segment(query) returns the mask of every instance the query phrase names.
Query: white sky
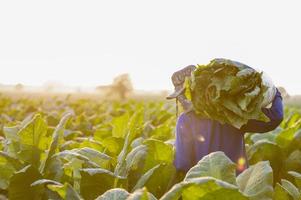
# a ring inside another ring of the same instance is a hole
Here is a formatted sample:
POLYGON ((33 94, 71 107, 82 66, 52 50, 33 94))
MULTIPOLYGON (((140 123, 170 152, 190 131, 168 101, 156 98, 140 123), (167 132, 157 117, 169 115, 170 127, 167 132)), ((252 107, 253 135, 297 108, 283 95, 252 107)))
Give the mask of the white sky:
POLYGON ((14 84, 19 82, 32 85, 41 85, 47 81, 58 81, 64 84, 78 86, 90 86, 110 83, 113 77, 123 72, 129 72, 136 88, 148 90, 157 89, 172 89, 170 78, 172 72, 190 64, 206 64, 211 59, 217 57, 224 57, 243 62, 249 65, 266 71, 272 78, 277 85, 285 86, 290 94, 301 94, 301 65, 299 60, 301 52, 301 5, 298 0, 285 0, 281 1, 257 0, 244 1, 240 0, 215 0, 201 1, 153 0, 149 1, 137 0, 109 0, 86 1, 68 0, 35 1, 31 0, 7 1, 2 0, 0 4, 0 83, 9 84, 14 84))

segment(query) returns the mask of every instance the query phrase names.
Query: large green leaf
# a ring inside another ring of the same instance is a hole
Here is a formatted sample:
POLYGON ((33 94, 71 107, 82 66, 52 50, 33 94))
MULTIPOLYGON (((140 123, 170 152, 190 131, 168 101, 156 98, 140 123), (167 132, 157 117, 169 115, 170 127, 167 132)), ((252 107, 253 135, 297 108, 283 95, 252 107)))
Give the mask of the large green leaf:
POLYGON ((77 141, 79 141, 79 145, 78 148, 85 148, 85 147, 89 148, 102 152, 105 150, 103 146, 100 142, 96 141, 93 139, 89 137, 84 137, 80 138, 76 138, 77 141))
POLYGON ((292 176, 293 177, 294 177, 296 185, 298 186, 299 190, 301 190, 301 174, 297 172, 293 171, 289 171, 288 174, 292 176))
POLYGON ((131 118, 128 124, 127 131, 128 129, 125 139, 124 144, 122 150, 118 156, 117 161, 117 165, 116 165, 114 173, 119 176, 126 176, 127 172, 126 165, 126 157, 130 150, 131 145, 130 147, 131 142, 141 134, 141 131, 143 127, 143 123, 144 119, 143 114, 143 110, 139 110, 135 112, 135 113, 131 118))
POLYGON ((129 188, 133 188, 137 182, 141 177, 143 174, 143 168, 144 164, 147 154, 147 149, 146 145, 140 145, 135 148, 129 153, 128 154, 126 158, 126 172, 128 179, 129 188))
POLYGON ((13 165, 9 162, 7 158, 1 155, 1 152, 0 155, 0 189, 6 190, 8 188, 10 179, 14 173, 15 171, 15 169, 13 165))
POLYGON ((47 185, 48 189, 52 191, 57 193, 63 200, 68 199, 76 200, 80 200, 82 199, 78 193, 74 190, 70 184, 67 183, 63 185, 50 185, 52 184, 47 185))
POLYGON ((96 200, 156 200, 156 199, 150 192, 149 194, 145 188, 137 190, 133 193, 131 194, 129 193, 125 190, 120 188, 117 188, 109 190, 102 195, 97 198, 96 200))
POLYGON ((236 165, 222 152, 215 152, 206 156, 198 162, 198 164, 191 168, 186 175, 185 179, 184 180, 186 181, 190 179, 209 176, 230 183, 234 185, 236 185, 236 165))
POLYGON ((152 168, 157 165, 162 163, 171 164, 173 163, 174 155, 174 150, 172 145, 164 143, 164 142, 157 140, 153 139, 149 139, 144 142, 147 148, 147 153, 145 161, 144 169, 144 173, 152 168))
POLYGON ((127 132, 127 129, 130 117, 128 113, 126 113, 121 116, 113 118, 112 122, 111 122, 113 127, 112 134, 113 137, 122 138, 124 138, 127 132))
POLYGON ((83 168, 84 162, 83 160, 76 158, 71 158, 67 163, 63 165, 64 174, 70 178, 70 180, 72 180, 74 188, 78 193, 80 190, 81 175, 80 170, 83 168))
POLYGON ((173 165, 169 164, 160 164, 151 169, 142 176, 132 190, 133 191, 146 187, 150 193, 154 195, 158 198, 162 196, 169 188, 175 175, 176 171, 173 165))
POLYGON ((118 188, 114 188, 116 189, 112 189, 106 192, 102 195, 97 198, 96 200, 126 200, 129 196, 130 195, 126 190, 118 188))
POLYGON ((156 197, 155 197, 150 193, 148 192, 146 188, 142 188, 144 189, 140 189, 129 195, 129 197, 125 200, 157 200, 156 197))
POLYGON ((262 199, 262 200, 267 199, 271 199, 273 195, 273 172, 271 167, 270 166, 268 161, 262 161, 250 167, 237 177, 237 182, 238 186, 243 193, 251 199, 253 200, 262 199))
POLYGON ((298 124, 301 118, 301 114, 297 112, 291 112, 290 116, 287 117, 286 120, 283 121, 283 125, 284 124, 283 126, 284 128, 293 127, 297 122, 298 124))
POLYGON ((10 155, 9 154, 9 153, 1 151, 0 152, 0 158, 3 158, 5 160, 16 169, 21 169, 23 167, 23 163, 21 163, 21 161, 14 157, 10 155))
POLYGON ((131 151, 126 158, 126 162, 125 169, 129 178, 129 188, 133 188, 136 184, 140 178, 142 176, 154 167, 160 164, 168 165, 172 165, 174 154, 173 146, 169 144, 165 144, 164 142, 157 140, 152 139, 145 141, 143 145, 138 146, 131 151))
POLYGON ((35 167, 39 167, 40 159, 45 150, 49 147, 50 140, 47 136, 47 125, 43 118, 39 115, 35 115, 34 118, 22 127, 18 133, 20 146, 20 151, 18 157, 25 162, 29 163, 35 167))
POLYGON ((173 186, 173 188, 162 197, 161 200, 177 200, 181 198, 181 196, 183 200, 200 200, 198 199, 207 200, 221 199, 226 200, 246 200, 248 199, 242 195, 239 191, 237 187, 233 185, 211 177, 203 177, 191 179, 187 181, 182 182, 173 186))
POLYGON ((55 191, 51 190, 46 186, 51 185, 55 186, 54 185, 63 187, 64 185, 56 181, 52 180, 45 179, 41 179, 36 181, 31 184, 31 187, 35 188, 36 187, 40 187, 44 189, 44 191, 42 199, 51 199, 60 200, 62 199, 59 194, 55 191))
POLYGON ((276 140, 277 143, 280 147, 285 148, 289 147, 289 146, 294 139, 297 131, 298 131, 301 126, 301 120, 300 120, 294 124, 295 125, 289 127, 281 132, 277 135, 276 140))
POLYGON ((275 189, 274 195, 273 196, 273 200, 293 200, 293 198, 289 193, 283 186, 278 183, 277 182, 275 189))
POLYGON ((100 141, 104 148, 105 148, 105 152, 109 155, 113 156, 117 156, 121 151, 123 147, 124 141, 124 139, 122 138, 110 137, 108 137, 100 141))
POLYGON ((285 170, 288 171, 294 171, 301 172, 301 151, 299 150, 297 150, 293 152, 286 158, 285 163, 285 170))
POLYGON ((109 156, 96 150, 89 148, 85 147, 85 148, 78 149, 74 149, 72 150, 79 154, 85 156, 91 161, 97 164, 98 165, 102 168, 107 168, 109 167, 109 163, 112 158, 109 156))
POLYGON ((107 170, 101 169, 82 169, 81 172, 81 184, 80 186, 81 194, 83 198, 88 200, 93 199, 93 200, 108 190, 113 188, 117 186, 116 182, 121 179, 120 177, 116 177, 113 173, 107 170))
POLYGON ((34 146, 38 148, 43 150, 47 149, 49 143, 46 136, 47 130, 47 125, 41 115, 35 115, 33 119, 26 124, 19 132, 18 134, 20 139, 20 143, 23 145, 34 146))
POLYGON ((163 141, 165 141, 173 137, 172 133, 173 135, 172 126, 171 128, 170 124, 166 123, 164 124, 162 124, 154 128, 155 129, 151 131, 149 135, 150 135, 150 138, 157 139, 163 141))
POLYGON ((105 168, 109 168, 109 165, 110 161, 112 158, 108 156, 107 155, 90 148, 79 148, 81 149, 77 149, 67 150, 63 151, 56 154, 54 156, 62 158, 69 161, 74 158, 76 158, 85 162, 88 166, 92 167, 105 168))
POLYGON ((9 199, 14 200, 21 200, 19 199, 27 200, 31 200, 40 199, 43 193, 43 187, 39 186, 33 187, 31 187, 31 184, 38 180, 42 178, 42 177, 38 170, 34 167, 29 165, 17 172, 11 177, 9 186, 8 191, 9 199))
POLYGON ((276 182, 281 180, 281 174, 283 166, 284 154, 282 150, 277 144, 270 142, 262 140, 260 140, 250 147, 248 151, 249 162, 252 166, 253 165, 261 161, 269 161, 274 173, 274 181, 276 181, 276 182))
POLYGON ((160 168, 160 165, 159 165, 155 166, 155 167, 151 169, 141 177, 133 189, 134 192, 136 190, 144 187, 146 183, 151 177, 155 172, 156 171, 160 168))
POLYGON ((145 159, 145 158, 147 154, 147 146, 145 145, 141 145, 135 148, 129 153, 128 154, 126 158, 126 167, 127 171, 133 170, 137 170, 140 169, 140 162, 145 159))
POLYGON ((288 192, 293 198, 295 200, 300 200, 301 197, 300 192, 297 187, 292 184, 292 183, 287 180, 281 180, 281 184, 288 192))
POLYGON ((270 132, 264 133, 260 133, 252 134, 251 137, 252 142, 255 143, 262 140, 275 143, 277 141, 275 141, 278 134, 280 134, 283 130, 282 128, 278 127, 276 129, 270 132))
POLYGON ((64 116, 63 116, 55 130, 53 134, 53 137, 45 159, 42 163, 40 167, 40 171, 44 174, 46 172, 47 168, 50 164, 52 157, 58 150, 59 144, 61 144, 63 139, 63 134, 65 126, 68 121, 72 115, 69 113, 64 116))
POLYGON ((129 154, 130 142, 130 135, 131 133, 129 132, 126 137, 125 140, 122 150, 118 156, 117 160, 117 164, 114 171, 114 174, 118 176, 126 176, 128 171, 126 167, 126 159, 128 152, 129 154))

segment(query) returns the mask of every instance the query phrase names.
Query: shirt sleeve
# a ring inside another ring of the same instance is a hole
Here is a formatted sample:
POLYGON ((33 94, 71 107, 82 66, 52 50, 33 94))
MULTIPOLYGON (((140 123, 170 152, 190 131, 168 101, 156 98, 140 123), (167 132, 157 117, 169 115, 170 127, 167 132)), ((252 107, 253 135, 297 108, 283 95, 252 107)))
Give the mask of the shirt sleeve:
POLYGON ((264 113, 270 120, 269 122, 265 122, 257 120, 249 120, 247 124, 242 127, 241 130, 244 132, 251 132, 262 133, 271 131, 275 129, 282 122, 283 118, 283 106, 281 94, 277 88, 277 91, 274 99, 272 103, 272 107, 270 108, 263 108, 262 110, 264 113))
POLYGON ((176 129, 176 137, 175 146, 176 150, 174 164, 177 170, 183 171, 187 172, 190 168, 192 163, 192 155, 193 143, 191 135, 191 130, 189 126, 189 121, 186 114, 182 114, 179 118, 177 122, 176 129))

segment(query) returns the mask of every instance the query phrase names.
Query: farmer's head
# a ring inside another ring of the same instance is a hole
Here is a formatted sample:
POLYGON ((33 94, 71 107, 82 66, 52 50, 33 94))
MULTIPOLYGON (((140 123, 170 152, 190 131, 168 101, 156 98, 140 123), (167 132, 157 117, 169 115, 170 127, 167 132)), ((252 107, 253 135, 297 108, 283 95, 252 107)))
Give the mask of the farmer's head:
POLYGON ((174 86, 175 90, 173 93, 166 97, 167 99, 171 99, 178 98, 185 90, 184 82, 185 82, 186 77, 190 77, 192 73, 196 68, 196 66, 192 65, 190 65, 174 73, 173 74, 171 78, 174 86))

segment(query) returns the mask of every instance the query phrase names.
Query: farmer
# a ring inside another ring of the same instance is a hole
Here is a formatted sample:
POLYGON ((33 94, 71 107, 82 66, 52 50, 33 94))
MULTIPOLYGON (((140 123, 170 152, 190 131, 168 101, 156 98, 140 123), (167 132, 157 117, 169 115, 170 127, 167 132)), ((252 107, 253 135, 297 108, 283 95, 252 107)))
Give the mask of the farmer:
MULTIPOLYGON (((271 120, 269 122, 265 122, 256 120, 249 120, 247 124, 240 129, 238 129, 228 124, 222 124, 217 121, 198 117, 192 109, 192 103, 185 98, 183 85, 186 77, 191 75, 191 72, 195 70, 195 66, 191 65, 179 71, 175 72, 172 76, 172 81, 175 88, 175 92, 166 98, 168 99, 172 99, 176 98, 182 105, 184 109, 184 113, 179 116, 176 127, 176 139, 175 143, 176 153, 174 164, 178 171, 184 174, 200 160, 205 156, 213 152, 220 151, 224 152, 233 162, 237 164, 237 174, 238 174, 248 167, 245 148, 244 135, 246 132, 261 133, 272 131, 280 124, 283 119, 283 107, 281 93, 277 90, 276 94, 272 102, 272 106, 269 108, 262 108, 263 113, 271 120)), ((234 62, 239 65, 242 63, 234 62)))

